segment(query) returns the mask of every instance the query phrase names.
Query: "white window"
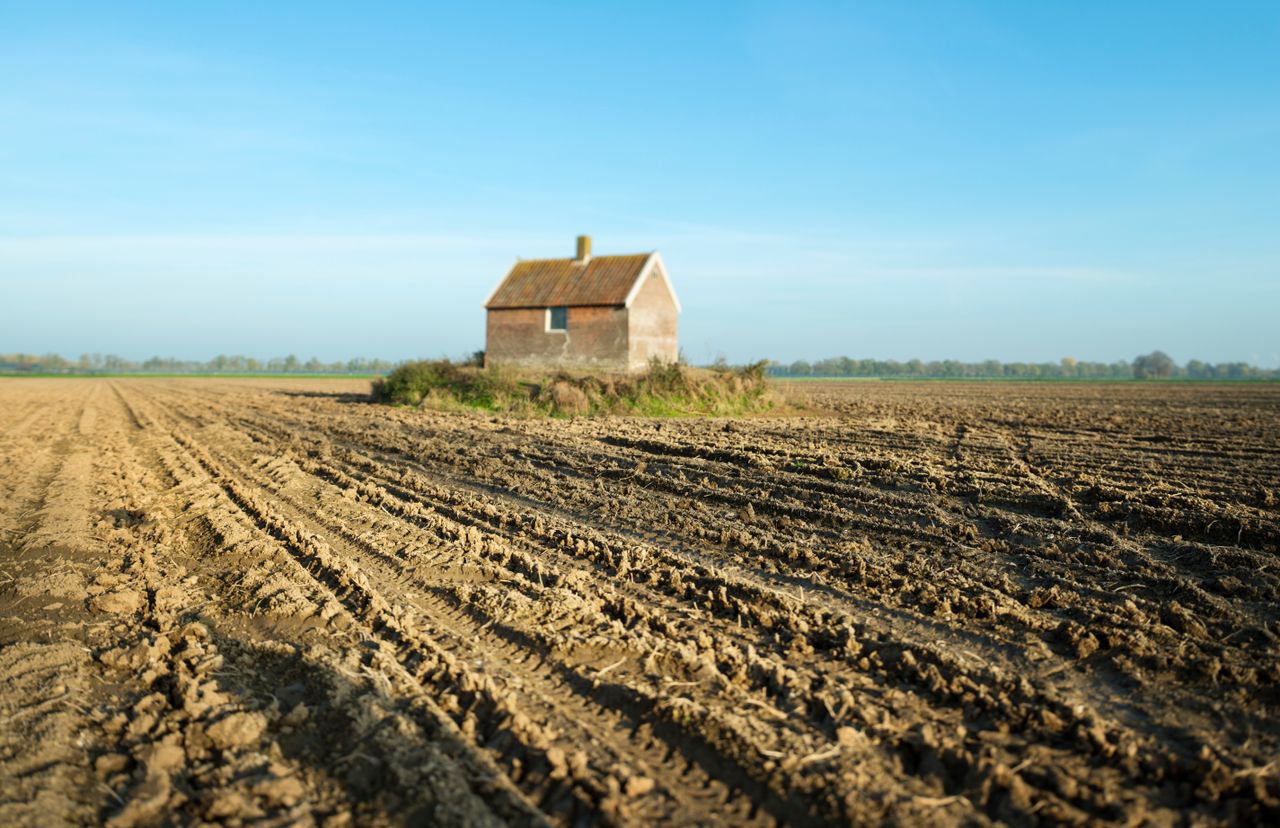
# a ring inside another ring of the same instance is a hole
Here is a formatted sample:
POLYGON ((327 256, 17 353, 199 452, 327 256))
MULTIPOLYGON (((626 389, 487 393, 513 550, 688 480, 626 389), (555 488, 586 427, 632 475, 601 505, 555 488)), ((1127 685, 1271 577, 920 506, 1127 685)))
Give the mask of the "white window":
POLYGON ((568 307, 561 306, 547 308, 546 329, 549 332, 563 332, 567 330, 567 325, 568 307))

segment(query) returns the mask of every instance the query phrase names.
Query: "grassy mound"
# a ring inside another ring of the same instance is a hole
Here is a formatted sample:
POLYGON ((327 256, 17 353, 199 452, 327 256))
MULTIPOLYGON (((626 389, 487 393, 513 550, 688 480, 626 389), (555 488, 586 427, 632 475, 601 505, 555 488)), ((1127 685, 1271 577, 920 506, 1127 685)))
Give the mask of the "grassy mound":
POLYGON ((764 362, 740 368, 694 369, 686 366, 653 361, 644 373, 631 374, 531 373, 497 367, 483 368, 441 360, 406 363, 373 384, 372 398, 381 402, 446 410, 476 409, 534 416, 585 416, 606 414, 658 416, 708 415, 731 416, 767 410, 777 403, 766 378, 764 362))

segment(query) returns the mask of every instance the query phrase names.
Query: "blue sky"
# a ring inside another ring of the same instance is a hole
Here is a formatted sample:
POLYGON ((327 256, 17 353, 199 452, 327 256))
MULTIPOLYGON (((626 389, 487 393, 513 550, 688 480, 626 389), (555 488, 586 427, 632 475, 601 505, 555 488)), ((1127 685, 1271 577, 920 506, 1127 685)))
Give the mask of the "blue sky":
POLYGON ((13 3, 0 6, 0 351, 107 352, 206 358, 218 352, 331 358, 459 355, 484 346, 482 301, 514 259, 571 254, 575 234, 592 233, 597 253, 661 250, 682 300, 681 342, 690 360, 852 356, 1027 360, 1127 358, 1160 347, 1180 360, 1280 362, 1280 3, 1006 2, 522 4, 234 3, 13 3))

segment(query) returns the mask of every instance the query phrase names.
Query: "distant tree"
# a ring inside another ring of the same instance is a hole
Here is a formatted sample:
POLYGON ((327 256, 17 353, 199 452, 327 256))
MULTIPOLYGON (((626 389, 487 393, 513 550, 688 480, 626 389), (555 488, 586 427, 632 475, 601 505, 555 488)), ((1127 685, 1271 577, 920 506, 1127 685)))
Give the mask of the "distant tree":
POLYGON ((1077 375, 1077 361, 1074 357, 1068 356, 1062 357, 1060 364, 1063 377, 1073 377, 1077 375))
POLYGON ((39 360, 42 370, 62 373, 67 371, 70 367, 70 363, 58 354, 52 353, 41 355, 39 360))
POLYGON ((1176 366, 1172 358, 1163 352, 1158 350, 1151 353, 1137 357, 1134 361, 1132 366, 1133 376, 1138 379, 1159 378, 1167 378, 1174 374, 1176 366))

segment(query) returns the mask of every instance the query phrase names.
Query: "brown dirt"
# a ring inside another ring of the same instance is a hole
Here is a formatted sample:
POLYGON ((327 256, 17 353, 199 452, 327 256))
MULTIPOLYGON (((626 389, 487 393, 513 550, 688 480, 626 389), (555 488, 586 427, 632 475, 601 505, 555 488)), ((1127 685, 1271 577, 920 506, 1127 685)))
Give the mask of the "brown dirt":
POLYGON ((1275 824, 1280 818, 1280 566, 1280 386, 837 384, 801 386, 830 416, 736 420, 523 420, 369 406, 360 383, 183 380, 0 380, 0 823, 453 824, 1032 824, 1275 824))

